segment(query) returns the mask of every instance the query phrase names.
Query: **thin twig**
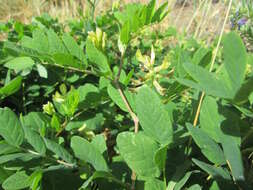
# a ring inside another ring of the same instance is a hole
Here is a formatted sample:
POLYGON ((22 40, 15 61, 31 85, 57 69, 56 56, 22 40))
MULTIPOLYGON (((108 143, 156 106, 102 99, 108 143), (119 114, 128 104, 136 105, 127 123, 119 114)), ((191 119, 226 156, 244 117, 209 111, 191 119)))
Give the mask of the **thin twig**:
POLYGON ((71 164, 66 162, 62 160, 56 160, 56 162, 63 165, 67 167, 73 168, 74 166, 74 164, 71 164))
POLYGON ((65 129, 68 123, 69 122, 67 118, 65 118, 65 120, 61 127, 61 129, 59 130, 55 136, 55 137, 59 137, 59 136, 65 129))
POLYGON ((58 163, 63 165, 67 167, 73 168, 75 165, 70 163, 68 163, 62 160, 56 159, 46 156, 39 154, 39 153, 32 150, 29 150, 28 148, 28 150, 24 148, 19 148, 26 152, 37 156, 43 157, 49 160, 51 160, 58 163))
POLYGON ((134 112, 133 111, 123 91, 121 88, 120 83, 119 85, 119 80, 121 72, 123 65, 123 59, 124 55, 121 56, 119 71, 114 81, 114 83, 121 97, 121 98, 123 101, 128 111, 134 122, 135 127, 135 131, 137 134, 138 130, 138 126, 139 122, 138 118, 134 112))
POLYGON ((119 81, 121 73, 122 68, 123 66, 123 64, 124 60, 122 55, 121 57, 119 69, 117 75, 115 79, 115 81, 119 81))
POLYGON ((139 121, 136 115, 132 110, 129 103, 128 102, 128 101, 125 95, 118 82, 116 82, 115 85, 125 105, 128 111, 134 122, 135 128, 135 133, 139 132, 138 131, 138 125, 139 121))
POLYGON ((72 117, 68 120, 66 117, 65 120, 61 127, 61 130, 54 136, 58 137, 59 137, 59 136, 65 129, 68 123, 68 122, 72 121, 86 111, 84 110, 81 111, 77 113, 72 117))
POLYGON ((205 94, 206 93, 202 92, 199 102, 196 113, 193 124, 194 127, 198 125, 197 124, 200 112, 202 102, 205 95, 205 94))
POLYGON ((131 190, 135 190, 136 179, 136 175, 135 172, 132 172, 131 181, 132 179, 131 190))
POLYGON ((57 64, 53 63, 55 64, 46 63, 48 62, 44 62, 40 64, 44 65, 53 66, 61 68, 70 70, 75 71, 76 71, 86 74, 95 75, 96 77, 96 73, 93 72, 88 70, 82 70, 74 67, 61 65, 57 64))
POLYGON ((217 56, 219 47, 221 43, 222 38, 225 28, 228 18, 232 4, 232 0, 230 0, 229 5, 225 18, 222 28, 222 29, 220 33, 219 39, 217 45, 213 59, 210 67, 209 72, 211 72, 213 68, 215 61, 215 60, 217 56))
MULTIPOLYGON (((121 56, 119 70, 117 75, 114 81, 114 83, 116 87, 118 92, 119 92, 120 96, 124 103, 134 123, 134 129, 135 133, 138 133, 139 126, 139 122, 138 118, 134 112, 133 111, 123 91, 120 86, 119 81, 120 76, 124 61, 124 54, 121 56)), ((131 177, 132 181, 131 190, 135 190, 136 175, 134 171, 132 171, 132 175, 131 177)))

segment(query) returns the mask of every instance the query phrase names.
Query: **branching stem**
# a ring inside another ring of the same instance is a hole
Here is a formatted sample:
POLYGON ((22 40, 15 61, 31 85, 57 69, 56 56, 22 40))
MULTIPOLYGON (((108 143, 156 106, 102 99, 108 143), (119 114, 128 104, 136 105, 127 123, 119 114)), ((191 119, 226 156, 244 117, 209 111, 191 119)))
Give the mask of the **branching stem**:
POLYGON ((68 163, 62 160, 56 159, 46 156, 44 156, 40 154, 39 153, 32 150, 28 150, 24 148, 21 148, 22 150, 28 153, 38 156, 43 157, 47 159, 58 163, 65 166, 70 168, 74 168, 75 165, 70 163, 68 163))
MULTIPOLYGON (((120 96, 124 103, 134 123, 134 129, 135 133, 138 133, 139 127, 139 120, 135 113, 133 111, 121 87, 119 83, 120 76, 122 69, 124 61, 124 55, 123 53, 120 60, 120 64, 118 73, 114 81, 115 86, 116 86, 118 93, 119 91, 120 96)), ((131 190, 135 190, 136 175, 134 171, 132 171, 132 175, 131 177, 132 181, 131 190)))
POLYGON ((89 70, 82 70, 74 67, 61 65, 57 64, 53 63, 55 64, 50 64, 45 62, 41 63, 44 65, 53 66, 69 70, 80 72, 88 75, 88 74, 97 76, 96 73, 93 72, 89 70))

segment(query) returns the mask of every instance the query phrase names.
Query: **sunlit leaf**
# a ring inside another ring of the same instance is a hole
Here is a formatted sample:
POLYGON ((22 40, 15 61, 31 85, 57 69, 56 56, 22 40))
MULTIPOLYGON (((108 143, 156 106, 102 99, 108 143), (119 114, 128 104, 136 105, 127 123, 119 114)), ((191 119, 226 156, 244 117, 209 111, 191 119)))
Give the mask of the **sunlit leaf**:
POLYGON ((172 126, 171 121, 167 112, 158 95, 148 87, 142 87, 139 91, 136 98, 136 110, 141 126, 146 134, 152 138, 153 138, 159 142, 165 144, 172 138, 173 129, 172 126))
POLYGON ((76 136, 75 136, 71 138, 71 148, 73 149, 75 156, 82 160, 87 162, 91 164, 97 171, 108 171, 108 167, 106 162, 101 153, 100 154, 100 149, 95 147, 94 145, 83 138, 76 136))
POLYGON ((117 140, 117 146, 118 144, 120 154, 122 155, 124 159, 131 169, 135 171, 138 175, 145 177, 156 177, 160 175, 159 169, 156 165, 154 159, 155 153, 158 149, 158 146, 155 141, 148 137, 142 133, 135 134, 130 132, 123 132, 118 135, 117 140))
POLYGON ((21 145, 24 139, 24 132, 22 128, 21 124, 18 118, 14 112, 10 109, 6 107, 7 108, 0 108, 0 123, 2 123, 0 126, 0 135, 11 145, 18 147, 21 145))

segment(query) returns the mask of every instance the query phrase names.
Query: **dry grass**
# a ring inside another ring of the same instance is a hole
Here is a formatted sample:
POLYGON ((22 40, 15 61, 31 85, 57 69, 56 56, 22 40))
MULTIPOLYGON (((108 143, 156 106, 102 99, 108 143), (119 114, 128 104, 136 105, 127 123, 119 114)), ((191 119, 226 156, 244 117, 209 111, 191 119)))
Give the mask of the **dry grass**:
POLYGON ((59 18, 60 21, 64 21, 68 19, 74 18, 78 16, 78 8, 85 9, 85 5, 84 1, 80 0, 81 1, 75 0, 22 0, 0 0, 0 21, 4 22, 12 18, 13 19, 21 21, 25 23, 30 22, 32 18, 32 17, 41 15, 41 13, 46 12, 50 14, 51 16, 59 18))
MULTIPOLYGON (((12 18, 24 22, 29 22, 33 16, 37 16, 44 12, 49 13, 52 17, 56 17, 62 22, 74 18, 78 17, 78 9, 87 10, 87 5, 86 0, 0 0, 0 21, 4 22, 12 18)), ((97 9, 98 14, 101 10, 105 10, 111 7, 113 3, 113 0, 106 0, 104 1, 100 0, 97 9)), ((122 3, 137 2, 132 0, 123 0, 122 3)), ((147 2, 146 0, 142 0, 138 2, 147 2)))
MULTIPOLYGON (((188 28, 188 32, 192 33, 197 37, 203 38, 207 37, 212 38, 213 34, 217 34, 221 27, 224 18, 224 14, 227 6, 222 2, 215 4, 212 3, 212 0, 200 0, 200 7, 193 6, 192 0, 187 0, 187 2, 179 5, 177 2, 181 0, 168 0, 171 12, 161 25, 161 29, 165 29, 169 26, 173 25, 177 28, 182 31, 188 28)), ((0 21, 4 22, 12 18, 27 23, 31 21, 32 17, 39 15, 44 12, 48 12, 51 16, 59 18, 60 23, 70 19, 78 17, 78 9, 87 10, 87 5, 85 0, 0 0, 0 21)), ((113 0, 101 0, 96 10, 96 14, 100 14, 102 11, 106 10, 112 6, 113 0)), ((138 2, 146 3, 150 0, 121 0, 121 3, 138 2)), ((164 0, 159 0, 158 3, 164 2, 164 0)))
MULTIPOLYGON (((169 24, 173 24, 177 28, 182 31, 186 31, 188 32, 193 33, 196 38, 201 38, 212 37, 216 34, 220 32, 221 27, 224 20, 226 9, 227 11, 227 6, 223 3, 222 2, 214 4, 213 5, 212 0, 203 0, 203 4, 201 4, 200 8, 196 7, 195 8, 191 5, 183 7, 174 7, 168 19, 169 19, 168 25, 169 24)), ((226 30, 230 29, 226 26, 226 30)))

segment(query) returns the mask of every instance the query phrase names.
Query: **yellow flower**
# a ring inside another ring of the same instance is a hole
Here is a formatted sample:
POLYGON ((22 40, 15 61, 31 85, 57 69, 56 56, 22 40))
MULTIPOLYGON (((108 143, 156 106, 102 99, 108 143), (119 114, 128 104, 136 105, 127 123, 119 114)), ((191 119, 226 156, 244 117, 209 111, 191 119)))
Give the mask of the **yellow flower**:
POLYGON ((101 30, 101 29, 97 27, 95 32, 93 31, 88 32, 88 39, 90 39, 92 41, 96 48, 103 51, 105 47, 106 39, 106 33, 101 30))

